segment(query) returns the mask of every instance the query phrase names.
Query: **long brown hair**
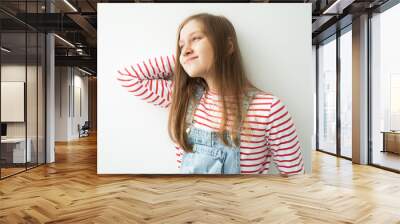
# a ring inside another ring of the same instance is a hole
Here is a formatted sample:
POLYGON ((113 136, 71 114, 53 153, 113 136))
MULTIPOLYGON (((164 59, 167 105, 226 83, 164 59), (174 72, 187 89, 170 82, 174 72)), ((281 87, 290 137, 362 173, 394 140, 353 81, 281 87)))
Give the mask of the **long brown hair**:
POLYGON ((237 40, 235 29, 229 20, 222 16, 217 16, 205 13, 201 13, 186 18, 179 26, 177 35, 175 71, 173 79, 174 87, 172 93, 172 100, 170 108, 168 126, 169 135, 173 141, 183 148, 187 152, 193 151, 187 141, 186 122, 187 111, 190 103, 195 101, 194 93, 199 86, 203 88, 207 91, 208 87, 204 79, 199 77, 190 77, 184 70, 179 61, 181 50, 179 46, 180 32, 184 25, 193 19, 203 24, 203 31, 212 45, 214 55, 213 69, 215 69, 215 82, 220 99, 222 103, 222 119, 218 134, 226 146, 229 145, 223 134, 227 126, 228 114, 233 118, 233 124, 230 131, 233 142, 239 147, 239 143, 238 134, 241 122, 244 120, 245 112, 242 107, 242 100, 246 93, 247 88, 251 86, 246 77, 237 40), (227 102, 227 96, 229 96, 229 102, 227 102), (229 50, 232 46, 233 52, 229 50), (229 40, 233 46, 229 45, 229 40))

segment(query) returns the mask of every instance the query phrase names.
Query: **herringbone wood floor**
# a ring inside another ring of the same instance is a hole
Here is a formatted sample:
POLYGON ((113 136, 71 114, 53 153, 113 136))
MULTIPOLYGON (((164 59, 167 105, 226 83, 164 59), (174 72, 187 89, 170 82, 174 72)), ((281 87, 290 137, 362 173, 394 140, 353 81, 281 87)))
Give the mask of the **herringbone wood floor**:
POLYGON ((173 223, 375 223, 400 223, 400 175, 372 167, 355 165, 348 161, 318 152, 313 153, 313 174, 286 178, 278 176, 197 177, 127 175, 107 176, 97 176, 96 171, 96 137, 91 137, 66 144, 56 144, 56 163, 40 167, 0 181, 0 223, 173 223))

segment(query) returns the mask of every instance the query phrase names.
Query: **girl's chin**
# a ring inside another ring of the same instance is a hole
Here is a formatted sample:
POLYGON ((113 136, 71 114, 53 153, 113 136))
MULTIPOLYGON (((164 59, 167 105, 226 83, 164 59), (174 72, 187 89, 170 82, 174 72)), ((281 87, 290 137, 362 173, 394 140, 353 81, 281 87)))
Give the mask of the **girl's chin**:
POLYGON ((201 77, 201 75, 196 73, 186 73, 190 76, 188 77, 194 78, 201 77))

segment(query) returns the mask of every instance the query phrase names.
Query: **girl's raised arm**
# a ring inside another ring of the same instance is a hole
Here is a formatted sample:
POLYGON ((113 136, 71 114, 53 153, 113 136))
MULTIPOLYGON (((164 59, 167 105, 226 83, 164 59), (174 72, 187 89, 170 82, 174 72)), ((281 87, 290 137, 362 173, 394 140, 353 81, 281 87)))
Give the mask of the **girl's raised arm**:
POLYGON ((134 95, 151 104, 163 107, 168 107, 170 104, 173 85, 172 78, 174 72, 175 62, 174 54, 170 56, 163 56, 151 58, 145 61, 127 66, 118 70, 117 75, 117 80, 120 81, 122 87, 124 87, 134 95))

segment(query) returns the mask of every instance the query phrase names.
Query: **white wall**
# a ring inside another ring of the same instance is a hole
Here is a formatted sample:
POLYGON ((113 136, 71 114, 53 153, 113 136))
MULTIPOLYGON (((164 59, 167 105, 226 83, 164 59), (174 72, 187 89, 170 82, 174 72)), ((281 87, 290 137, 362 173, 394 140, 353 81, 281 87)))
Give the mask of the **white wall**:
POLYGON ((67 126, 68 106, 68 83, 69 85, 68 76, 68 67, 56 67, 55 70, 55 141, 65 141, 68 139, 67 136, 67 126))
POLYGON ((75 68, 69 67, 56 67, 55 88, 55 120, 56 125, 55 130, 55 141, 67 141, 79 138, 78 127, 77 129, 78 124, 83 125, 84 122, 88 120, 88 80, 87 76, 83 76, 84 74, 75 68), (81 107, 81 114, 77 105, 81 107))
POLYGON ((312 53, 311 38, 311 4, 192 4, 98 4, 98 167, 98 173, 178 173, 173 145, 167 134, 167 110, 150 106, 121 88, 115 77, 117 69, 154 57, 175 54, 176 31, 179 24, 184 18, 195 13, 206 12, 224 15, 233 23, 237 32, 240 47, 249 78, 257 87, 265 91, 271 92, 279 97, 286 103, 296 125, 303 151, 306 172, 311 172, 311 142, 314 125, 314 116, 313 97, 315 86, 311 57, 312 53))

